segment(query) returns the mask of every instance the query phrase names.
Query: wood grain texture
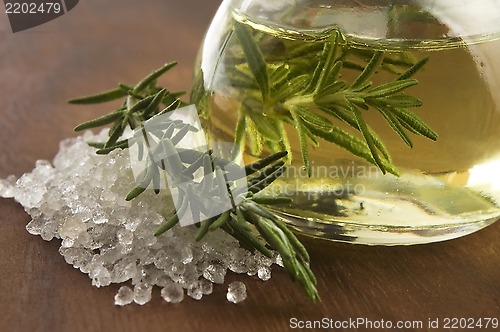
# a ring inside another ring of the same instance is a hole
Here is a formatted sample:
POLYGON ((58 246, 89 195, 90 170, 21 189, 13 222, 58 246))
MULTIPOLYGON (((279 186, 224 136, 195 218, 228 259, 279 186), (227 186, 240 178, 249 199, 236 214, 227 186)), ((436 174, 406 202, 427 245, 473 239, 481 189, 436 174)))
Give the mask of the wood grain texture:
MULTIPOLYGON (((153 301, 144 306, 132 305, 121 308, 113 306, 113 297, 120 286, 114 285, 101 289, 93 288, 87 276, 69 266, 59 254, 57 241, 47 242, 26 233, 25 226, 30 219, 13 200, 0 200, 0 331, 222 331, 229 330, 250 331, 288 331, 290 319, 312 320, 324 318, 345 319, 363 317, 373 320, 423 320, 426 324, 429 318, 460 317, 500 317, 500 222, 468 237, 442 243, 409 247, 368 247, 308 239, 303 239, 312 256, 312 267, 318 278, 322 303, 311 304, 280 269, 273 269, 273 279, 264 283, 253 277, 230 274, 227 281, 240 280, 247 284, 249 296, 245 302, 235 306, 225 300, 226 286, 216 286, 213 294, 198 301, 189 298, 177 305, 169 305, 160 298, 159 290, 155 288, 153 301)), ((103 112, 107 107, 84 108, 66 105, 66 100, 77 95, 113 87, 117 81, 134 82, 147 72, 170 60, 179 60, 180 64, 164 83, 179 89, 189 89, 192 68, 198 45, 220 1, 168 0, 135 1, 131 0, 86 0, 61 18, 34 29, 15 34, 10 32, 6 15, 0 15, 0 178, 12 174, 20 175, 32 169, 36 159, 53 159, 60 140, 73 135, 72 126, 103 112)))

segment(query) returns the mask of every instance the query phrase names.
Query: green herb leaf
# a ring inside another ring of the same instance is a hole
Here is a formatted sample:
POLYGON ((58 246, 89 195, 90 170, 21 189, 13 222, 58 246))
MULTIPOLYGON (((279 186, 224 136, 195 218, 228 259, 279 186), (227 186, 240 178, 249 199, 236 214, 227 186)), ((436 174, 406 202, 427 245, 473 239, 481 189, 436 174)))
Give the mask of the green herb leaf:
POLYGON ((374 143, 373 138, 364 120, 361 115, 360 111, 356 107, 352 107, 351 110, 355 117, 360 131, 365 139, 366 142, 370 150, 372 156, 376 164, 385 175, 386 172, 385 168, 378 154, 378 151, 374 143))
POLYGON ((392 113, 388 112, 382 108, 378 108, 379 112, 382 114, 389 124, 393 129, 401 138, 404 142, 405 144, 411 148, 413 147, 413 144, 411 140, 407 135, 403 127, 398 119, 392 113))
POLYGON ((417 132, 426 137, 434 141, 436 141, 438 137, 437 133, 434 131, 427 125, 418 117, 413 113, 406 110, 402 108, 393 108, 392 111, 398 118, 398 119, 412 128, 417 132))
POLYGON ((335 62, 335 55, 337 48, 339 37, 339 32, 335 30, 331 35, 327 42, 324 44, 322 53, 316 60, 317 64, 310 79, 308 88, 305 90, 308 92, 318 92, 325 85, 325 81, 328 74, 328 70, 331 69, 335 62))
POLYGON ((234 141, 235 143, 232 149, 231 153, 231 157, 233 160, 239 155, 241 151, 244 151, 245 147, 246 121, 246 114, 241 110, 240 109, 238 116, 238 120, 235 131, 235 137, 234 141))
POLYGON ((246 114, 251 118, 256 128, 262 136, 270 140, 276 141, 280 139, 277 128, 274 122, 274 119, 265 116, 260 113, 254 112, 251 110, 247 110, 246 114))
POLYGON ((424 67, 424 65, 428 62, 429 58, 427 57, 422 59, 413 65, 405 72, 398 77, 397 80, 405 80, 410 78, 413 76, 424 67))
POLYGON ((361 86, 374 74, 376 70, 379 66, 383 59, 383 52, 379 51, 378 51, 373 54, 373 55, 371 59, 360 75, 358 77, 351 85, 351 89, 355 89, 360 87, 361 86))
POLYGON ((213 224, 209 227, 210 231, 214 231, 216 229, 221 227, 226 223, 227 223, 230 217, 230 213, 231 212, 227 211, 223 213, 212 223, 213 224))
POLYGON ((291 111, 296 127, 297 133, 299 138, 301 153, 303 160, 304 166, 307 172, 308 177, 310 177, 312 173, 311 166, 310 158, 309 158, 307 134, 306 135, 304 125, 302 119, 297 115, 295 111, 291 111))
POLYGON ((255 42, 250 32, 247 27, 239 23, 235 23, 234 28, 235 28, 235 32, 240 42, 247 61, 250 69, 260 88, 262 94, 263 100, 266 100, 269 95, 269 79, 267 70, 267 66, 261 51, 258 46, 255 42))
POLYGON ((80 131, 92 128, 94 128, 106 125, 112 123, 117 120, 121 118, 123 116, 124 112, 123 110, 119 110, 89 121, 85 122, 79 125, 74 128, 75 131, 80 131))
POLYGON ((153 98, 148 106, 145 108, 143 112, 143 116, 147 118, 156 113, 158 113, 157 110, 162 102, 163 102, 164 98, 167 94, 168 93, 166 89, 161 89, 153 98))
POLYGON ((154 71, 147 76, 137 84, 135 86, 132 91, 135 93, 139 93, 146 89, 147 87, 153 83, 161 76, 172 68, 178 63, 176 62, 172 62, 166 64, 162 67, 154 71))
POLYGON ((247 117, 246 121, 247 127, 246 137, 250 150, 250 151, 253 155, 257 156, 261 154, 263 150, 263 144, 262 133, 260 132, 255 124, 252 119, 248 116, 247 117))
POLYGON ((83 105, 103 103, 108 102, 119 99, 123 97, 127 96, 127 93, 120 88, 114 89, 97 94, 69 100, 68 103, 73 104, 78 104, 83 105))
MULTIPOLYGON (((422 106, 422 102, 418 98, 411 96, 400 94, 402 95, 396 95, 377 99, 377 103, 382 103, 388 106, 396 107, 401 108, 413 108, 422 106)), ((367 99, 367 102, 370 103, 370 99, 367 99)))
POLYGON ((248 175, 255 174, 253 173, 257 172, 271 164, 281 159, 287 155, 287 151, 282 151, 261 159, 253 163, 246 166, 245 167, 245 173, 248 175))
POLYGON ((413 79, 407 79, 405 80, 398 80, 387 83, 380 86, 369 91, 366 95, 367 98, 373 98, 386 97, 395 94, 404 90, 414 85, 418 84, 418 81, 413 79))

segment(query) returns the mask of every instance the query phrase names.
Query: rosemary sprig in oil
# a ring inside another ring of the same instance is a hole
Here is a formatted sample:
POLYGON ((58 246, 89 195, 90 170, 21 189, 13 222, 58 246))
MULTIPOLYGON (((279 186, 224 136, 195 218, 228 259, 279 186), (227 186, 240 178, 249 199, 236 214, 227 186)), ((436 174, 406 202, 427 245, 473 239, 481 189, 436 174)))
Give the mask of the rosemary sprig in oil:
MULTIPOLYGON (((337 30, 332 31, 329 38, 323 43, 304 43, 300 45, 281 41, 282 45, 276 46, 276 40, 239 22, 234 20, 234 33, 238 41, 228 53, 233 56, 234 67, 227 74, 232 84, 242 92, 235 138, 235 144, 242 148, 246 146, 251 154, 258 156, 262 154, 264 149, 271 152, 286 150, 291 161, 292 153, 286 128, 294 128, 299 139, 302 160, 310 176, 311 172, 309 149, 318 146, 320 139, 337 145, 355 155, 377 166, 384 173, 398 174, 389 152, 380 138, 365 120, 365 111, 377 110, 387 123, 409 147, 413 146, 410 134, 423 136, 431 140, 437 140, 437 134, 411 110, 422 105, 422 101, 406 93, 407 89, 419 83, 412 77, 426 65, 427 58, 418 61, 408 57, 403 51, 397 56, 379 51, 362 50, 351 48, 346 38, 337 30), (395 74, 394 80, 374 87, 371 78, 378 70, 385 70, 395 74), (349 83, 342 76, 344 68, 360 71, 356 79, 349 83), (281 55, 271 54, 264 56, 261 48, 284 48, 281 55), (360 133, 359 137, 340 128, 342 122, 360 133), (246 135, 242 128, 247 128, 246 135)), ((203 93, 194 90, 193 99, 198 100, 203 93)))

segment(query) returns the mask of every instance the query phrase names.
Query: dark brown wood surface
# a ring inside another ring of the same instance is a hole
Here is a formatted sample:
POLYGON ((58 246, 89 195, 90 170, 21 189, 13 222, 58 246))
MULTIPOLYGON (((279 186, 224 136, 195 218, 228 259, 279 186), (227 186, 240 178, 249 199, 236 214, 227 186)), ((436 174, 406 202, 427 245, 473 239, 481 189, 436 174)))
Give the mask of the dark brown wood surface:
MULTIPOLYGON (((242 280, 247 284, 249 296, 245 302, 235 306, 225 300, 226 286, 216 286, 213 294, 198 301, 187 298, 178 305, 169 305, 160 298, 159 290, 155 288, 153 301, 144 306, 132 305, 121 308, 113 305, 113 297, 119 287, 115 285, 99 289, 93 287, 88 277, 68 265, 58 253, 58 241, 47 242, 26 232, 25 227, 29 219, 20 206, 11 200, 0 200, 0 331, 219 331, 228 330, 251 331, 280 331, 290 329, 290 319, 317 320, 324 318, 343 320, 362 318, 395 322, 401 320, 423 321, 426 330, 428 319, 451 317, 463 318, 500 317, 500 222, 472 235, 448 242, 408 247, 368 247, 308 239, 303 239, 312 256, 312 268, 317 275, 322 302, 312 305, 280 269, 273 269, 273 278, 265 283, 254 277, 230 274, 227 281, 242 280)), ((189 89, 194 58, 204 32, 219 3, 215 0, 155 0, 145 1, 123 0, 85 0, 64 16, 37 28, 14 34, 10 30, 6 14, 0 14, 0 178, 30 171, 37 159, 53 159, 61 139, 74 135, 72 128, 75 124, 101 113, 106 107, 82 108, 69 106, 65 102, 68 98, 113 87, 116 82, 134 82, 147 72, 170 60, 178 60, 180 64, 165 82, 176 89, 189 89)))

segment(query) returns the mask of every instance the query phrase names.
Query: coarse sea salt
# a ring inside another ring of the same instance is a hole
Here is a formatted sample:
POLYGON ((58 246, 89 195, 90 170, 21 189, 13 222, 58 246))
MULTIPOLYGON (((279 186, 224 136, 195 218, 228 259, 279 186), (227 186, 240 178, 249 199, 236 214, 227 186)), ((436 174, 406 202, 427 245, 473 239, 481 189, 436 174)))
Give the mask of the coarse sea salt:
MULTIPOLYGON (((94 286, 99 287, 128 282, 132 287, 123 285, 115 296, 115 304, 122 306, 133 302, 142 305, 150 301, 153 287, 157 286, 162 289, 161 295, 167 302, 178 303, 184 299, 184 289, 189 297, 197 300, 212 293, 213 284, 223 284, 228 270, 240 274, 256 275, 265 282, 271 275, 271 264, 280 263, 280 256, 270 259, 258 253, 253 254, 242 248, 237 241, 221 230, 212 231, 200 242, 193 241, 198 228, 193 226, 183 227, 177 226, 160 236, 155 237, 154 232, 174 210, 171 198, 165 191, 157 195, 148 190, 130 202, 124 199, 135 183, 127 150, 116 150, 105 156, 96 155, 94 148, 88 146, 88 141, 104 141, 108 135, 106 129, 97 136, 88 131, 82 136, 65 140, 60 143, 60 150, 53 162, 38 161, 34 170, 16 179, 13 175, 0 181, 0 197, 13 198, 23 206, 32 219, 26 226, 28 232, 49 241, 55 238, 62 240, 59 252, 67 262, 90 277, 94 286)), ((230 284, 227 300, 236 303, 246 299, 246 287, 242 282, 230 284)))

